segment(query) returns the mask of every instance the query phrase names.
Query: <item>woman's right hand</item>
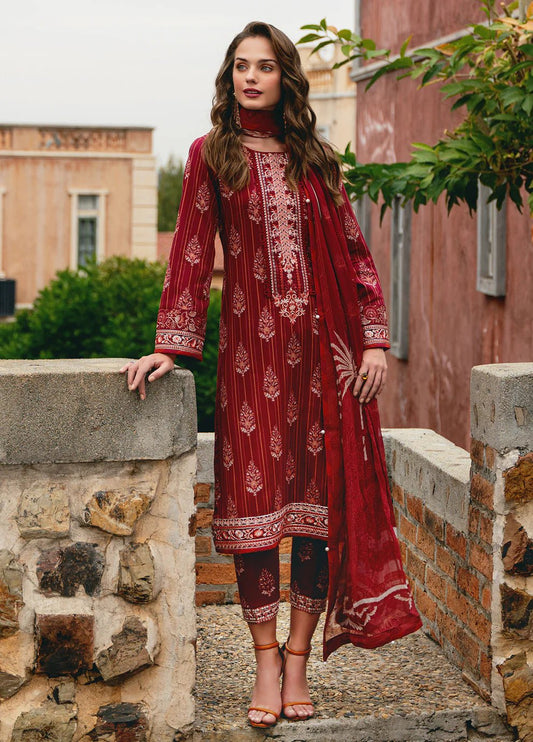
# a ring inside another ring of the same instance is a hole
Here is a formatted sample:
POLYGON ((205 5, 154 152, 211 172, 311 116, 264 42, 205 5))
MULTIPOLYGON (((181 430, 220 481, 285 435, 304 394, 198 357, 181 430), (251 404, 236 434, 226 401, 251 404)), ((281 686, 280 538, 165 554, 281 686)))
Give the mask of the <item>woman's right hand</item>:
POLYGON ((145 382, 146 376, 152 369, 156 369, 148 376, 148 381, 151 382, 161 377, 174 368, 174 361, 176 356, 162 353, 154 353, 143 357, 136 361, 131 361, 125 365, 120 369, 120 373, 127 373, 127 378, 128 388, 131 392, 138 388, 139 395, 142 401, 146 398, 146 393, 145 382))

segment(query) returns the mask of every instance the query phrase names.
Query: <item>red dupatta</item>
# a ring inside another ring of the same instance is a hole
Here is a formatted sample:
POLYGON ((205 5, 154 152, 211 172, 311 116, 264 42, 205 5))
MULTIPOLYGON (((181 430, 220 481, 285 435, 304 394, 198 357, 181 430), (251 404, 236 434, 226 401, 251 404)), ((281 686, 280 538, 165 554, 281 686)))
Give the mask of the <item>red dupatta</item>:
POLYGON ((364 348, 355 272, 337 209, 321 177, 312 170, 302 184, 310 203, 312 218, 309 225, 311 258, 320 322, 319 332, 328 491, 329 592, 323 642, 324 659, 345 642, 373 649, 416 630, 422 626, 402 565, 398 541, 394 529, 394 518, 376 398, 367 404, 360 404, 352 391, 364 348))

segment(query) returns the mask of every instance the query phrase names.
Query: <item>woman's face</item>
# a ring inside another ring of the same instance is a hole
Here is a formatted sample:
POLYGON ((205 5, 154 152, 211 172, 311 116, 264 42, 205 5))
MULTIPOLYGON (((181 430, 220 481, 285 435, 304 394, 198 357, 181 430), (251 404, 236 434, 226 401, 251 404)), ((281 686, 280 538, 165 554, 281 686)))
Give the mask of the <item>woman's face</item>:
POLYGON ((281 99, 281 68, 275 56, 270 40, 261 36, 245 38, 236 49, 233 70, 233 81, 236 99, 242 107, 253 110, 273 110, 281 99))

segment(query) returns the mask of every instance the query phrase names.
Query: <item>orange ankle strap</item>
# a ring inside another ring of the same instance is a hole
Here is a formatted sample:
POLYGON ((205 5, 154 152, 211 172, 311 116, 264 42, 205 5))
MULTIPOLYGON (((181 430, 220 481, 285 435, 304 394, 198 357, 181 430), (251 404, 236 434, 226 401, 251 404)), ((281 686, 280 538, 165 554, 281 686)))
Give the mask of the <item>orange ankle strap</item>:
POLYGON ((258 645, 254 644, 254 649, 259 650, 266 650, 279 647, 279 643, 276 641, 272 643, 265 645, 258 645))
POLYGON ((288 653, 292 655, 299 656, 303 656, 309 654, 311 651, 311 646, 310 646, 305 650, 301 651, 293 650, 289 647, 287 641, 284 646, 288 653))

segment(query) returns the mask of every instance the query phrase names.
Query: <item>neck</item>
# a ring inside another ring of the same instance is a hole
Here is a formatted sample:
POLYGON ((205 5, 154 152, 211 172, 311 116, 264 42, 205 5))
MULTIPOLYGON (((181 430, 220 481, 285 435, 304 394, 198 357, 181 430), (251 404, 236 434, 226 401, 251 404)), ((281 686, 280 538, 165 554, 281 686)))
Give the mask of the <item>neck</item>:
POLYGON ((266 138, 271 137, 281 137, 284 135, 283 116, 278 110, 267 110, 263 109, 255 110, 246 109, 238 104, 238 112, 236 113, 237 123, 241 133, 254 137, 266 138))

